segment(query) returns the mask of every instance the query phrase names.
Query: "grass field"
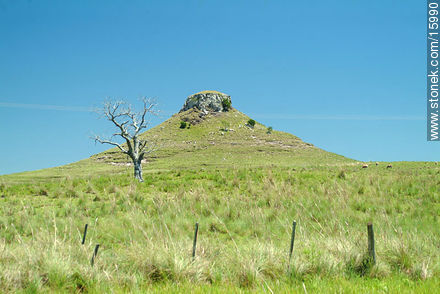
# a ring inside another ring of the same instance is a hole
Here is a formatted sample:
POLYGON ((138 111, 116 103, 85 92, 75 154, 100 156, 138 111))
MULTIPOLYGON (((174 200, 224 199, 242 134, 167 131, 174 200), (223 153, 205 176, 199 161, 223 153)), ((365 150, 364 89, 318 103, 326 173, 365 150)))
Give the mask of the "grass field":
POLYGON ((185 129, 179 129, 179 122, 186 117, 191 119, 191 113, 178 114, 145 135, 157 140, 162 148, 144 166, 145 183, 138 183, 132 177, 132 167, 125 165, 126 159, 111 150, 68 166, 0 177, 0 288, 2 292, 142 292, 245 293, 250 292, 297 293, 434 293, 440 286, 440 168, 434 162, 395 162, 390 170, 384 163, 364 169, 355 161, 316 148, 291 135, 280 132, 267 133, 266 127, 259 124, 253 129, 245 126, 247 117, 235 110, 229 113, 215 116, 185 129), (377 265, 368 262, 366 224, 371 221, 375 226, 377 265), (291 224, 294 219, 298 222, 293 257, 288 271, 288 251, 290 243, 291 224), (191 257, 193 232, 196 221, 200 225, 195 261, 191 257), (101 244, 94 267, 89 264, 95 244, 101 244), (80 244, 85 223, 90 225, 85 245, 80 244))

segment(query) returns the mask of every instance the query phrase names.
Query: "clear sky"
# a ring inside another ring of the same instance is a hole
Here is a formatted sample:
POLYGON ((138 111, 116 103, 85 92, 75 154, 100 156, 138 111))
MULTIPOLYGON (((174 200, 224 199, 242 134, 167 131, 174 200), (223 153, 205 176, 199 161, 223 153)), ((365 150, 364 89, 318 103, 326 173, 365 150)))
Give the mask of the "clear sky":
POLYGON ((321 148, 359 160, 401 161, 440 160, 440 142, 426 142, 426 1, 415 0, 261 1, 215 1, 211 0, 177 1, 112 1, 0 0, 0 174, 45 168, 77 161, 109 147, 94 144, 89 138, 92 133, 105 134, 112 128, 87 109, 99 105, 106 97, 125 98, 133 102, 140 96, 156 97, 164 114, 154 123, 159 123, 181 108, 187 96, 204 89, 218 90, 231 95, 233 106, 255 119, 278 130, 287 131, 321 148))

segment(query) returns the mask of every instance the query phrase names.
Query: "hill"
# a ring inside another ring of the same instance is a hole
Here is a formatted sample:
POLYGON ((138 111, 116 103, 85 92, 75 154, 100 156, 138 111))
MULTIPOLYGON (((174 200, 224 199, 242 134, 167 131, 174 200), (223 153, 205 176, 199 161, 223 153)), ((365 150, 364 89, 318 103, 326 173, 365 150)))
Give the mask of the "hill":
MULTIPOLYGON (((147 160, 146 168, 161 168, 165 169, 174 168, 197 168, 202 166, 221 167, 243 167, 272 165, 291 166, 297 166, 317 164, 337 164, 350 162, 351 160, 338 155, 321 150, 291 134, 278 131, 267 132, 267 127, 259 123, 252 127, 247 126, 249 117, 235 109, 225 112, 212 112, 201 118, 199 109, 191 109, 176 114, 161 124, 144 133, 142 137, 156 143, 159 148, 151 158, 147 160), (180 128, 182 120, 190 125, 185 129, 180 128)), ((129 163, 129 159, 122 157, 118 149, 114 148, 91 157, 92 160, 109 163, 114 162, 129 163)))
MULTIPOLYGON (((202 117, 200 110, 193 108, 176 114, 160 124, 142 134, 142 138, 146 138, 156 144, 158 148, 156 152, 146 159, 143 165, 145 173, 161 170, 212 168, 226 168, 272 166, 300 167, 311 166, 332 166, 344 164, 354 164, 355 161, 333 153, 327 152, 312 145, 291 134, 275 130, 268 134, 266 126, 257 122, 253 128, 246 125, 250 117, 233 108, 227 112, 210 112, 202 117), (180 128, 182 121, 188 122, 190 126, 184 129, 180 128)), ((112 148, 104 152, 94 155, 87 159, 63 166, 30 172, 24 172, 1 177, 11 182, 25 182, 28 180, 48 180, 75 177, 87 177, 112 173, 123 173, 130 169, 131 161, 116 148, 112 148)))

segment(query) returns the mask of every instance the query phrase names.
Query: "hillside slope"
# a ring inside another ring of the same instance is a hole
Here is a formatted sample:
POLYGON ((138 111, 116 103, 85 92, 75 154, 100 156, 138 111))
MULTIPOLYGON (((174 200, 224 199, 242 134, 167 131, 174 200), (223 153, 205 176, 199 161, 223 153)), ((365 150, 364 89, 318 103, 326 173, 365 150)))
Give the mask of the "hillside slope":
MULTIPOLYGON (((158 149, 146 162, 146 168, 193 168, 203 166, 225 167, 232 166, 253 166, 272 165, 291 166, 319 164, 327 164, 331 165, 352 162, 347 158, 319 149, 291 134, 278 131, 267 132, 267 127, 258 123, 252 128, 246 125, 249 117, 234 108, 227 112, 214 112, 201 117, 201 112, 194 108, 174 115, 166 121, 144 133, 143 137, 157 144, 158 149), (179 124, 183 121, 190 123, 189 128, 182 129, 179 124)), ((112 163, 116 162, 122 165, 129 162, 128 158, 120 153, 117 149, 113 148, 105 152, 92 156, 91 159, 98 162, 112 163)))
MULTIPOLYGON (((143 164, 144 174, 160 170, 214 168, 254 167, 269 166, 301 167, 308 166, 329 166, 349 164, 354 164, 353 160, 320 149, 291 134, 274 130, 269 134, 266 126, 257 122, 253 128, 247 126, 248 116, 233 108, 228 112, 211 112, 203 117, 198 109, 195 108, 175 114, 167 120, 142 134, 142 138, 147 138, 157 146, 157 150, 147 158, 143 164), (189 128, 181 129, 180 124, 182 120, 188 122, 189 128)), ((116 148, 113 148, 80 161, 62 166, 34 171, 2 176, 0 179, 9 182, 20 182, 62 179, 76 177, 91 177, 106 174, 115 174, 131 172, 132 168, 130 159, 116 148)))

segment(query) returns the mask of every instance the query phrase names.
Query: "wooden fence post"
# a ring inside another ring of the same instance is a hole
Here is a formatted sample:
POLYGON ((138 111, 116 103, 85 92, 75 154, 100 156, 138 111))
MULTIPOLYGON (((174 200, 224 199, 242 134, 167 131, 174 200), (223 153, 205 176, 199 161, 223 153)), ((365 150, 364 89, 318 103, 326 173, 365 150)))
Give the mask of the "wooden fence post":
POLYGON ((371 260, 374 265, 376 262, 375 243, 374 236, 373 225, 370 221, 367 225, 368 235, 368 253, 371 260))
POLYGON ((197 241, 198 229, 198 223, 196 222, 195 226, 195 230, 193 244, 192 258, 194 259, 195 258, 196 248, 197 241))
POLYGON ((288 267, 288 271, 290 268, 290 264, 293 251, 295 236, 296 225, 296 221, 293 221, 292 226, 292 230, 290 246, 289 256, 288 267))
POLYGON ((92 268, 94 266, 96 255, 97 257, 99 246, 101 245, 97 244, 95 247, 93 255, 92 254, 91 264, 92 268))
POLYGON ((81 244, 84 245, 85 243, 86 236, 87 234, 88 224, 85 224, 85 227, 83 235, 82 242, 81 244))

